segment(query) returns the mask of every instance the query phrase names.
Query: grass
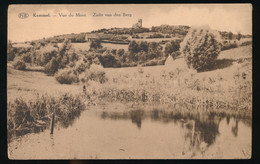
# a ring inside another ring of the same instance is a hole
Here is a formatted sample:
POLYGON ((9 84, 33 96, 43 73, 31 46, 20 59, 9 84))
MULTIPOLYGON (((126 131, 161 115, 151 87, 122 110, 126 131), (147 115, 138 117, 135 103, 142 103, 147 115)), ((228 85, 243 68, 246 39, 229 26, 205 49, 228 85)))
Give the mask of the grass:
POLYGON ((175 60, 172 67, 161 66, 147 67, 138 67, 114 69, 110 68, 105 68, 106 74, 109 79, 107 83, 101 85, 93 82, 87 85, 87 94, 91 101, 96 103, 100 100, 104 101, 104 100, 116 102, 134 102, 150 104, 156 103, 163 104, 185 104, 194 107, 200 106, 200 109, 207 108, 218 110, 222 108, 228 109, 236 112, 240 111, 251 116, 252 92, 252 60, 240 60, 243 59, 250 59, 251 53, 249 45, 237 49, 225 51, 220 54, 218 61, 219 66, 210 71, 198 73, 189 71, 185 66, 183 59, 175 60), (236 58, 231 55, 236 52, 236 58), (230 61, 232 58, 232 62, 227 62, 225 61, 230 61), (245 77, 242 76, 245 72, 245 77))
POLYGON ((67 93, 70 93, 74 95, 78 94, 82 92, 82 86, 77 84, 68 85, 66 84, 60 84, 56 81, 54 77, 50 76, 48 76, 42 72, 28 71, 23 71, 15 70, 8 66, 7 69, 7 97, 8 101, 13 101, 17 98, 21 97, 26 100, 31 100, 36 98, 38 94, 46 94, 56 96, 67 93))
POLYGON ((85 105, 80 96, 75 96, 68 94, 64 94, 57 97, 46 95, 38 96, 33 100, 26 101, 22 98, 15 99, 14 101, 8 103, 8 115, 7 119, 8 139, 9 143, 13 137, 23 135, 27 133, 44 131, 44 129, 48 128, 51 122, 53 114, 55 115, 55 122, 59 124, 64 127, 67 127, 72 124, 75 118, 79 117, 81 112, 85 109, 85 105))
MULTIPOLYGON (((168 66, 126 67, 128 68, 104 68, 105 75, 108 79, 105 83, 101 83, 89 80, 86 86, 86 91, 83 95, 83 84, 59 84, 54 77, 46 76, 43 72, 14 70, 9 62, 7 69, 7 88, 8 110, 8 120, 10 135, 15 134, 18 128, 23 134, 27 132, 33 132, 38 125, 43 123, 40 118, 48 115, 53 112, 54 106, 58 109, 59 113, 57 113, 60 122, 68 127, 70 123, 62 122, 62 120, 73 120, 78 117, 85 104, 92 106, 113 103, 126 104, 129 108, 137 106, 165 106, 169 109, 177 109, 179 106, 181 110, 192 112, 208 111, 220 113, 232 113, 251 117, 252 109, 252 61, 251 46, 244 46, 238 48, 224 51, 219 55, 218 64, 212 70, 198 73, 187 69, 185 62, 182 58, 175 60, 172 65, 168 66), (27 122, 22 122, 23 118, 19 118, 20 115, 26 117, 27 122), (14 129, 13 122, 16 124, 14 129)), ((51 119, 47 119, 46 125, 39 125, 39 127, 47 127, 51 119)), ((119 110, 126 110, 123 107, 119 110)))

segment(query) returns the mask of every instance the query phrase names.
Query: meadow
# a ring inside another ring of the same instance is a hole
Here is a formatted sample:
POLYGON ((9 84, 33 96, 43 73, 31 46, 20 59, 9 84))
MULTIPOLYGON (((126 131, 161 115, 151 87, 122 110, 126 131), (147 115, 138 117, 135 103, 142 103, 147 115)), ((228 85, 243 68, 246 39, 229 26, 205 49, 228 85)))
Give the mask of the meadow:
MULTIPOLYGON (((169 64, 158 66, 111 68, 100 68, 105 80, 101 83, 92 79, 70 84, 61 84, 56 80, 54 76, 47 76, 41 66, 36 67, 27 63, 26 70, 15 70, 12 65, 12 61, 8 62, 7 71, 8 127, 10 140, 15 135, 22 135, 28 133, 35 132, 49 127, 51 120, 50 114, 55 114, 57 117, 56 122, 65 126, 70 125, 80 114, 84 109, 94 109, 95 106, 105 105, 113 103, 123 104, 131 108, 141 106, 169 106, 165 108, 173 109, 181 107, 181 110, 201 112, 208 111, 220 113, 230 113, 236 115, 242 115, 251 118, 252 110, 252 45, 248 45, 223 51, 219 55, 216 61, 207 71, 197 72, 188 68, 184 58, 179 58, 173 61, 169 64), (86 90, 82 91, 85 84, 86 90), (18 116, 25 116, 23 118, 18 116)), ((71 43, 76 52, 89 50, 89 43, 71 43)), ((126 50, 128 46, 126 45, 105 44, 102 46, 114 49, 122 48, 126 50)), ((86 76, 88 70, 81 75, 86 76)), ((119 110, 124 110, 127 108, 123 107, 119 110)), ((50 48, 45 45, 45 49, 50 48)))
POLYGON ((8 101, 12 101, 19 97, 29 101, 39 94, 47 94, 55 97, 65 93, 69 93, 75 95, 84 94, 91 104, 96 104, 103 100, 125 102, 140 102, 148 104, 154 103, 165 104, 174 104, 178 103, 183 104, 200 105, 204 104, 213 107, 222 107, 248 109, 251 108, 252 80, 252 61, 251 46, 244 46, 230 50, 222 51, 219 55, 216 66, 212 66, 212 70, 198 73, 187 68, 184 59, 178 59, 174 61, 171 66, 158 66, 114 68, 104 68, 105 75, 109 80, 105 83, 101 83, 94 81, 89 81, 86 83, 60 84, 51 76, 46 76, 43 72, 25 71, 14 70, 10 65, 7 69, 8 73, 8 101), (83 94, 82 86, 86 84, 86 93, 83 94), (241 76, 246 73, 245 77, 241 76))
POLYGON ((87 85, 87 94, 90 99, 89 101, 98 102, 97 100, 103 100, 118 102, 129 103, 157 104, 186 105, 197 109, 218 111, 219 110, 224 110, 235 113, 242 113, 249 116, 251 115, 252 87, 252 64, 251 47, 247 46, 221 52, 217 61, 217 65, 212 67, 212 70, 198 73, 187 69, 185 62, 182 58, 174 61, 171 66, 136 67, 115 69, 111 68, 106 68, 105 71, 108 78, 108 83, 101 84, 94 82, 89 82, 87 85), (234 52, 236 53, 235 57, 233 56, 234 52))

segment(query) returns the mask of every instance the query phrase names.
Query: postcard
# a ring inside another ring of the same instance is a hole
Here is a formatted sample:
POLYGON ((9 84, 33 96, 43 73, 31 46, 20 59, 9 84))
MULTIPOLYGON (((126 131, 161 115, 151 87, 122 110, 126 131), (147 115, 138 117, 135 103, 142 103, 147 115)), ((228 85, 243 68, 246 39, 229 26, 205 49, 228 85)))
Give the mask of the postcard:
POLYGON ((8 5, 7 97, 8 158, 21 160, 40 159, 250 159, 252 145, 252 4, 123 4, 37 5, 17 5, 8 5))

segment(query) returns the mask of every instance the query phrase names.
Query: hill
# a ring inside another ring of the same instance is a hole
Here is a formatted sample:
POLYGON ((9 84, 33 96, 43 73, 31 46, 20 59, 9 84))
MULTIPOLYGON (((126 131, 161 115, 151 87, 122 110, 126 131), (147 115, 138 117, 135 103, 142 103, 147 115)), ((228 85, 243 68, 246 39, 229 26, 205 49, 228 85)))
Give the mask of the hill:
MULTIPOLYGON (((27 44, 31 44, 32 45, 38 42, 55 43, 60 43, 64 41, 66 39, 70 40, 71 42, 78 43, 86 42, 86 38, 85 40, 86 35, 90 34, 94 34, 98 36, 102 40, 116 41, 120 41, 136 39, 144 39, 165 38, 163 39, 176 38, 183 39, 188 32, 190 28, 190 26, 178 25, 162 25, 160 26, 153 26, 150 28, 146 28, 142 27, 138 28, 112 28, 108 29, 104 28, 96 30, 94 30, 90 32, 84 32, 77 34, 74 33, 68 34, 59 35, 47 38, 40 39, 38 40, 34 40, 26 42, 27 44)), ((243 38, 249 38, 253 37, 251 35, 235 34, 231 32, 223 31, 219 31, 221 37, 225 40, 229 39, 230 40, 238 38, 238 37, 243 38)))

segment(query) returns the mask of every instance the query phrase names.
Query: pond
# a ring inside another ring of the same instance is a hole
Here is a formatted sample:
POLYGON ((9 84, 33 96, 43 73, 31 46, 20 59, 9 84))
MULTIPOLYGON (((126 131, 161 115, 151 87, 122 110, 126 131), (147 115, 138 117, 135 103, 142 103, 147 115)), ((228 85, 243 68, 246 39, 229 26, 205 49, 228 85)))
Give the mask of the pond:
POLYGON ((70 126, 66 128, 56 126, 53 135, 50 134, 50 130, 45 130, 44 132, 28 134, 18 138, 8 144, 9 159, 14 159, 171 159, 210 158, 217 159, 222 158, 226 159, 247 158, 251 158, 251 119, 227 114, 218 114, 211 112, 176 112, 173 110, 164 110, 158 109, 144 110, 140 108, 124 110, 109 110, 104 107, 95 107, 95 109, 86 110, 82 112, 81 116, 70 126))

